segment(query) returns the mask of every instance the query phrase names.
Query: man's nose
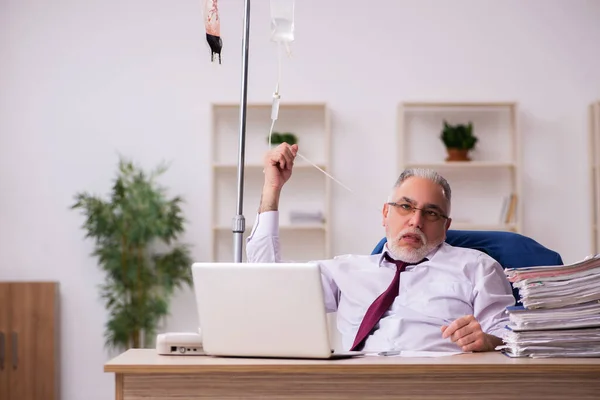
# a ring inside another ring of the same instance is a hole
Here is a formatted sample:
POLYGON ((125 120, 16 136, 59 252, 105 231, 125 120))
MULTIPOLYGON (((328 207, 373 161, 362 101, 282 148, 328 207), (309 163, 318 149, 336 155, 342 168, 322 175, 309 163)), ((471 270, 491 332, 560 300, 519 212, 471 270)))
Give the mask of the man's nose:
POLYGON ((408 224, 412 227, 416 227, 421 228, 423 227, 424 219, 422 211, 418 209, 414 209, 408 224))

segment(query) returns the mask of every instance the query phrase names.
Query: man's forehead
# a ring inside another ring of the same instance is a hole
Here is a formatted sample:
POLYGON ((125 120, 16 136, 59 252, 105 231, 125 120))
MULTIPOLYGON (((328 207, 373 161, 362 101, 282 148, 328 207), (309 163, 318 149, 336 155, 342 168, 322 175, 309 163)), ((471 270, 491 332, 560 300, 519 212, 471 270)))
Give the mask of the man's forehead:
POLYGON ((442 188, 438 185, 430 181, 430 184, 424 184, 416 185, 410 184, 409 179, 395 189, 394 201, 403 200, 413 202, 417 204, 432 204, 444 207, 446 203, 442 188))
POLYGON ((437 199, 421 199, 413 197, 406 195, 398 195, 394 200, 397 202, 406 202, 416 206, 424 207, 427 206, 435 206, 441 208, 445 207, 444 202, 437 199))

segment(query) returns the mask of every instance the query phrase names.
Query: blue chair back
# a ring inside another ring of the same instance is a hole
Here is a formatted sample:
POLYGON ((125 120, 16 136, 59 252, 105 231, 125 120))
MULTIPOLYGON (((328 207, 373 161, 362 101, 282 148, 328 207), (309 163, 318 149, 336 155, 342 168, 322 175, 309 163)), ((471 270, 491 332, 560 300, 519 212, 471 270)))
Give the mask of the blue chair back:
MULTIPOLYGON (((556 252, 549 249, 532 239, 524 235, 512 232, 496 231, 484 231, 448 230, 446 240, 447 243, 453 246, 475 249, 484 252, 496 260, 504 268, 517 268, 533 266, 554 265, 564 265, 561 256, 556 252)), ((387 240, 384 237, 373 249, 372 254, 378 254, 382 252, 383 247, 387 240)), ((519 305, 520 301, 517 289, 513 288, 513 294, 519 305)))

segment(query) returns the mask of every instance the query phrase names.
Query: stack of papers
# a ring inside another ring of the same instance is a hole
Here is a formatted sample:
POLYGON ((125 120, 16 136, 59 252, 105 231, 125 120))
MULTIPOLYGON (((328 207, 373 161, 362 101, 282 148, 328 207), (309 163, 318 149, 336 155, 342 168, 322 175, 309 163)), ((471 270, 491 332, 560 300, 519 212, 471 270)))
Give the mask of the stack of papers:
POLYGON ((504 353, 512 357, 527 357, 538 358, 561 357, 600 357, 600 328, 592 328, 590 329, 556 330, 544 332, 536 331, 515 331, 509 332, 505 339, 506 344, 500 347, 504 353))
POLYGON ((506 308, 509 315, 508 333, 504 340, 505 344, 497 348, 512 357, 600 357, 600 254, 573 264, 558 266, 543 266, 524 268, 507 268, 505 272, 509 280, 518 291, 523 305, 506 308))

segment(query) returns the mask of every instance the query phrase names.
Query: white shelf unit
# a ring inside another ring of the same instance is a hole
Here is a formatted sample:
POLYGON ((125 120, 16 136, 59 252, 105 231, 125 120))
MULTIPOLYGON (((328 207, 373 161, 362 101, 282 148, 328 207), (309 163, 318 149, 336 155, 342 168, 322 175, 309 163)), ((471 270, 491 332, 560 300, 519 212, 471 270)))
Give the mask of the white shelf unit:
POLYGON ((423 168, 434 169, 448 180, 452 189, 452 206, 451 215, 453 219, 451 229, 464 230, 489 230, 522 232, 521 153, 521 143, 518 122, 518 105, 514 102, 403 102, 398 105, 398 165, 399 171, 409 168, 423 168), (446 162, 446 149, 440 137, 444 120, 452 124, 473 122, 473 134, 479 139, 474 150, 468 153, 472 161, 446 162), (511 195, 515 196, 514 211, 510 220, 503 219, 503 210, 511 195))
MULTIPOLYGON (((283 189, 280 201, 280 238, 283 260, 288 261, 308 261, 331 257, 330 220, 331 187, 330 180, 320 171, 298 156, 294 165, 292 176, 283 189), (315 222, 291 222, 290 213, 294 211, 322 214, 324 220, 315 222)), ((213 189, 211 235, 212 260, 218 262, 234 261, 232 222, 236 214, 237 198, 237 181, 239 134, 239 104, 217 103, 212 105, 212 185, 213 189)), ((243 212, 245 223, 243 261, 246 261, 245 241, 254 226, 264 180, 262 161, 265 154, 269 149, 268 136, 271 123, 271 103, 249 103, 247 107, 246 124, 243 212)), ((292 132, 298 137, 299 153, 326 171, 330 170, 330 115, 325 103, 281 103, 273 132, 292 132)))
POLYGON ((591 229, 592 253, 597 255, 600 251, 600 162, 600 101, 592 103, 589 107, 589 151, 590 169, 591 191, 591 208, 592 218, 591 229))

